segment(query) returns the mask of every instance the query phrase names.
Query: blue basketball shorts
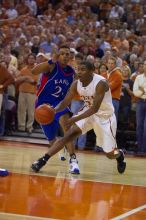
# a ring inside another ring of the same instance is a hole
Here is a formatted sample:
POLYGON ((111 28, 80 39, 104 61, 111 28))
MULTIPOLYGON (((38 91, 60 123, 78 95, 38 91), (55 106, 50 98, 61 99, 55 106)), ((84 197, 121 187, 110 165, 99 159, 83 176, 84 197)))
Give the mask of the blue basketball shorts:
POLYGON ((59 130, 60 126, 59 121, 60 117, 65 114, 68 113, 70 114, 71 113, 69 108, 65 108, 62 112, 59 112, 55 114, 55 118, 54 118, 53 122, 47 125, 41 125, 41 127, 45 135, 49 141, 51 141, 55 139, 55 137, 57 137, 59 130))

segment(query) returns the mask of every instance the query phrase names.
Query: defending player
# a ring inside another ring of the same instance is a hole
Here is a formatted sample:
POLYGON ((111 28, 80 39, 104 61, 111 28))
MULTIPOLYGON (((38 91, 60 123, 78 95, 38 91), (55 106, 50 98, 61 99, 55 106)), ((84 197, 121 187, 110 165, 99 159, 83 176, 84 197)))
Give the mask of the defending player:
POLYGON ((56 141, 44 156, 34 163, 33 166, 35 169, 39 170, 45 165, 49 158, 55 154, 66 144, 70 141, 72 141, 77 137, 82 134, 92 129, 93 129, 97 137, 97 145, 103 148, 106 156, 110 159, 117 159, 117 168, 119 173, 124 173, 126 166, 126 162, 124 162, 124 155, 123 151, 117 148, 116 138, 115 137, 117 124, 113 106, 111 94, 108 83, 106 81, 103 77, 93 73, 94 69, 94 65, 88 62, 89 61, 85 61, 81 63, 78 72, 78 80, 74 81, 67 95, 63 101, 55 108, 56 112, 59 112, 66 108, 70 103, 74 96, 74 95, 78 93, 85 104, 83 110, 81 111, 75 116, 71 118, 66 121, 66 129, 68 129, 64 137, 56 141))
MULTIPOLYGON (((33 73, 35 74, 44 73, 41 78, 40 85, 38 92, 38 97, 36 103, 36 107, 45 103, 50 105, 54 107, 54 108, 63 100, 67 93, 74 79, 74 75, 75 73, 72 67, 66 64, 69 62, 70 56, 70 48, 66 46, 62 46, 61 48, 60 46, 57 62, 54 63, 51 59, 49 62, 45 62, 38 65, 33 69, 33 73)), ((49 147, 51 147, 55 140, 58 133, 59 125, 60 124, 64 132, 66 131, 64 124, 70 117, 70 111, 68 107, 55 115, 55 120, 50 124, 41 126, 44 132, 44 133, 49 141, 49 147)), ((67 146, 70 156, 70 172, 75 174, 79 174, 80 170, 79 172, 78 162, 76 158, 74 144, 73 146, 73 142, 71 142, 67 144, 67 146)), ((33 172, 34 171, 40 171, 32 165, 33 172)))

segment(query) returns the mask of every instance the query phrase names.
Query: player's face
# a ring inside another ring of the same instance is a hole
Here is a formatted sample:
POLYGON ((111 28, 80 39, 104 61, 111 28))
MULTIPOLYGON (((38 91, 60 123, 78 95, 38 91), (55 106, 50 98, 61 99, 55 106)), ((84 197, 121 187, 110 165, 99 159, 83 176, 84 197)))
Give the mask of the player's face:
POLYGON ((59 51, 59 58, 58 59, 61 65, 62 64, 63 66, 67 65, 70 59, 70 50, 67 48, 61 48, 59 51))
POLYGON ((79 80, 83 83, 89 80, 87 79, 90 79, 90 75, 91 76, 93 71, 89 70, 85 65, 82 65, 78 66, 78 76, 79 80))

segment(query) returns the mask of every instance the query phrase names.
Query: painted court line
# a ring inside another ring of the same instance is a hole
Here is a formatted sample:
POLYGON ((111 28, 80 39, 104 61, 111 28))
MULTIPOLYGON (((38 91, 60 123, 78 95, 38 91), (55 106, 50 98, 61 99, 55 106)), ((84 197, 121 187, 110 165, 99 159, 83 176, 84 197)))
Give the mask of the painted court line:
POLYGON ((146 208, 146 203, 145 205, 141 206, 131 210, 131 211, 128 212, 113 218, 110 220, 121 220, 133 214, 142 210, 146 208))
POLYGON ((24 219, 27 220, 34 220, 32 219, 37 220, 58 220, 60 219, 48 218, 42 217, 32 216, 26 215, 16 214, 10 213, 0 212, 0 216, 11 217, 14 219, 16 218, 21 219, 22 218, 24 220, 24 219))
MULTIPOLYGON (((112 184, 120 185, 129 186, 138 187, 142 187, 146 188, 146 185, 143 185, 139 184, 141 185, 135 184, 136 185, 132 184, 128 184, 126 183, 125 185, 124 181, 122 184, 122 182, 120 183, 109 181, 101 181, 101 180, 99 181, 95 179, 86 179, 83 177, 78 177, 78 175, 76 179, 76 174, 74 177, 74 174, 71 174, 71 176, 61 176, 57 177, 54 173, 54 175, 45 174, 45 171, 42 175, 42 173, 35 173, 32 171, 31 170, 27 171, 21 171, 21 173, 17 171, 13 170, 15 171, 10 172, 16 174, 18 174, 29 175, 43 177, 49 177, 64 179, 64 178, 66 179, 70 179, 71 177, 76 180, 82 181, 93 182, 99 183, 112 184)), ((69 174, 69 172, 64 173, 67 174, 69 174)))

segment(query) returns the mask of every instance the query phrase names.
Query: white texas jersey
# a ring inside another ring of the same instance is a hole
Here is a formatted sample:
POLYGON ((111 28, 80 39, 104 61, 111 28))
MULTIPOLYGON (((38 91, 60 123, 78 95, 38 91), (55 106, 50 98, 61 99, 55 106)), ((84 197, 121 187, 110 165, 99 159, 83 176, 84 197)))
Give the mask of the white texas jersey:
MULTIPOLYGON (((81 80, 78 80, 77 85, 77 91, 81 98, 81 100, 83 100, 85 104, 83 108, 83 111, 86 111, 91 106, 92 106, 97 84, 102 80, 105 80, 105 78, 99 75, 95 74, 93 75, 93 79, 88 86, 84 87, 82 86, 82 82, 79 81, 81 80)), ((106 92, 100 107, 97 113, 95 114, 99 117, 104 118, 109 118, 114 112, 114 108, 112 102, 112 98, 110 89, 106 92)))

